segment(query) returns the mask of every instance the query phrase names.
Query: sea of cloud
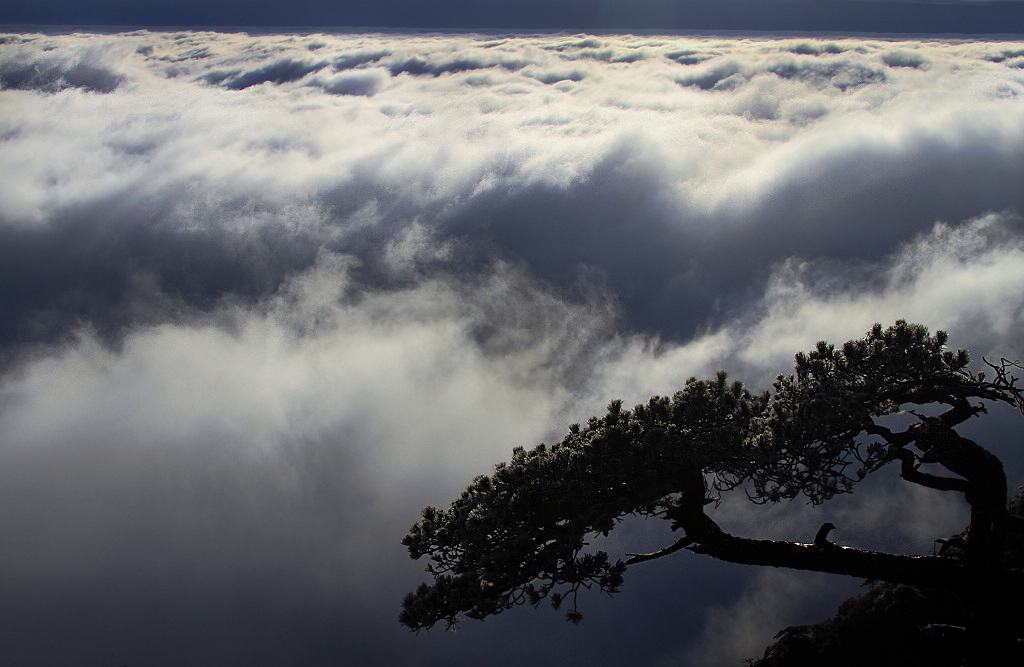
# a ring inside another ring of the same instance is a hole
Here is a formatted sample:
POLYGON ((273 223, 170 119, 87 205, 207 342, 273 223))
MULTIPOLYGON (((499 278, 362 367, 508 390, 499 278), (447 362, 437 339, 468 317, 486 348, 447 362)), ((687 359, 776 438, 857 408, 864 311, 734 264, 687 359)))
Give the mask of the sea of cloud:
MULTIPOLYGON (((336 664, 340 656, 367 664, 521 664, 530 660, 716 665, 751 657, 784 624, 825 615, 857 582, 759 574, 683 556, 630 575, 619 599, 588 599, 583 627, 564 625, 555 613, 519 611, 452 635, 407 636, 396 623, 399 599, 424 576, 398 543, 424 504, 442 505, 516 446, 551 440, 616 397, 636 402, 722 368, 760 389, 789 367, 793 354, 823 338, 839 342, 901 317, 950 331, 953 343, 981 355, 1024 357, 1024 46, 1015 42, 555 35, 140 33, 0 36, 0 582, 4 663, 336 664)), ((720 516, 736 532, 807 540, 822 520, 834 520, 843 543, 926 552, 932 537, 957 532, 966 518, 961 503, 884 480, 832 508, 724 506, 720 516)), ((1012 486, 1024 481, 1024 460, 1011 448, 1012 415, 995 414, 991 448, 1005 458, 1012 486)), ((630 523, 616 549, 667 539, 630 523)))

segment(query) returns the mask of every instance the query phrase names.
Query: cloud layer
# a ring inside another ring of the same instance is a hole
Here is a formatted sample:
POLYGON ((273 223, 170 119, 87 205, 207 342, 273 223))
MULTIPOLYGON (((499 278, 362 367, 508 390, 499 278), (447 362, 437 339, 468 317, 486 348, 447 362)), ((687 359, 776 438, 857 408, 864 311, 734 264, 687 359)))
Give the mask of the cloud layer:
MULTIPOLYGON (((745 657, 783 624, 834 605, 797 579, 764 577, 686 558, 630 574, 621 598, 588 601, 584 626, 568 627, 547 611, 512 613, 454 636, 406 637, 395 621, 399 599, 422 575, 397 543, 423 504, 444 504, 514 447, 552 439, 617 396, 632 403, 722 368, 758 387, 788 369, 792 354, 822 338, 841 341, 901 316, 951 331, 953 343, 987 355, 1020 356, 1024 346, 1024 201, 1024 58, 1014 42, 793 40, 564 35, 268 35, 137 32, 113 35, 6 35, 0 54, 0 510, 5 662, 251 664, 255 660, 335 664, 340 654, 379 664, 520 664, 541 647, 554 659, 716 664, 724 637, 745 657), (744 599, 770 619, 750 618, 744 599)), ((926 551, 929 531, 959 531, 958 504, 917 498, 888 481, 835 507, 843 541, 926 551), (880 538, 870 519, 883 509, 908 521, 906 528, 880 538)), ((823 515, 778 507, 768 524, 806 540, 823 515)), ((723 508, 740 532, 764 529, 762 508, 723 508)), ((1002 438, 990 443, 1014 474, 1024 470, 1002 438)), ((626 536, 642 543, 665 538, 630 524, 626 536)))

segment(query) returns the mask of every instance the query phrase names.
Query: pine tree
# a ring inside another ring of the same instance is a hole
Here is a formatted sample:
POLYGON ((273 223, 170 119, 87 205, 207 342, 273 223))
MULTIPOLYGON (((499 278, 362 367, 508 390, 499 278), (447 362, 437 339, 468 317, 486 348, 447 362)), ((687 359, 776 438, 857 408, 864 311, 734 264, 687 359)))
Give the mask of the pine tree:
POLYGON ((963 603, 963 653, 1008 665, 1017 658, 1014 621, 1001 611, 1024 591, 1024 574, 1005 560, 1007 537, 1024 533, 1024 519, 1007 511, 1007 484, 1001 461, 979 444, 957 433, 959 425, 986 412, 986 404, 1010 403, 1024 411, 1024 397, 1011 372, 1020 366, 1005 360, 990 366, 993 378, 970 371, 968 352, 946 350, 947 335, 901 320, 888 329, 876 324, 865 336, 838 347, 821 342, 810 352, 797 354, 794 374, 778 377, 771 391, 756 395, 721 372, 709 380, 691 379, 671 397, 656 396, 629 411, 614 400, 605 415, 571 427, 560 443, 515 450, 510 462, 498 464, 491 476, 478 476, 446 511, 428 507, 403 541, 413 558, 429 557, 432 580, 405 597, 400 622, 414 631, 444 621, 449 628, 462 617, 481 619, 523 603, 537 605, 546 598, 557 608, 570 599, 569 621, 580 622, 575 596, 582 586, 614 594, 621 586, 627 566, 685 550, 730 562, 835 573, 922 589, 948 591, 963 603), (853 490, 857 483, 886 465, 896 465, 907 482, 963 495, 972 512, 960 555, 913 556, 838 546, 827 540, 831 524, 824 524, 812 544, 752 539, 727 534, 707 512, 724 493, 742 491, 753 503, 774 503, 803 496, 816 505, 853 490), (588 538, 609 532, 627 515, 662 518, 683 536, 656 552, 613 561, 605 551, 587 551, 588 538), (910 415, 909 425, 898 429, 889 415, 910 415))

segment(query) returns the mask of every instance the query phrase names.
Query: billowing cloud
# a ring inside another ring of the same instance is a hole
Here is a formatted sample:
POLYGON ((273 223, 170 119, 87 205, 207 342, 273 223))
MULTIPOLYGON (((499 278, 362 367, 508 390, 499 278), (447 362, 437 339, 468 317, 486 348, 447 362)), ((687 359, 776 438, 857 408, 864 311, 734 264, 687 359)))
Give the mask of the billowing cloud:
MULTIPOLYGON (((729 571, 694 557, 638 568, 617 600, 588 599, 584 626, 572 628, 547 611, 512 613, 456 635, 407 636, 395 622, 400 597, 423 575, 398 542, 423 505, 445 503, 514 447, 553 439, 615 398, 636 402, 722 368, 758 388, 788 369, 793 353, 825 337, 839 342, 902 316, 950 331, 953 343, 983 355, 1019 357, 1024 349, 1024 225, 1024 119, 1019 46, 1014 43, 565 35, 235 34, 144 31, 113 35, 7 35, 0 53, 0 512, 5 662, 87 663, 106 659, 147 664, 362 661, 371 664, 522 664, 542 649, 551 660, 714 663, 724 642, 750 654, 790 619, 813 620, 849 590, 819 595, 820 579, 729 571)), ((870 488, 822 508, 721 506, 722 522, 741 533, 804 540, 826 519, 845 543, 920 551, 964 521, 959 500, 926 496, 882 476, 870 488), (884 514, 900 528, 880 534, 877 519, 884 514)), ((630 524, 609 543, 621 551, 666 538, 653 528, 630 524)), ((1001 425, 991 443, 1012 475, 1024 473, 1001 425)))

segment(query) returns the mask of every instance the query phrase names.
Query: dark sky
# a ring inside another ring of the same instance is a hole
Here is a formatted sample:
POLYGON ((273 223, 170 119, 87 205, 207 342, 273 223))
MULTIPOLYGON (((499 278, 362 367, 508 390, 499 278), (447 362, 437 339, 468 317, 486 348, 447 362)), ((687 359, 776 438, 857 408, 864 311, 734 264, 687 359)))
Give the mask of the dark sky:
POLYGON ((431 29, 469 29, 742 30, 913 33, 1018 33, 1024 30, 1024 10, 1021 2, 903 2, 828 0, 497 0, 488 2, 475 0, 380 0, 372 3, 354 0, 299 0, 292 2, 261 0, 243 2, 188 0, 171 3, 154 3, 137 0, 100 0, 86 3, 68 0, 38 0, 34 2, 0 1, 0 24, 147 26, 201 26, 378 27, 431 29))

